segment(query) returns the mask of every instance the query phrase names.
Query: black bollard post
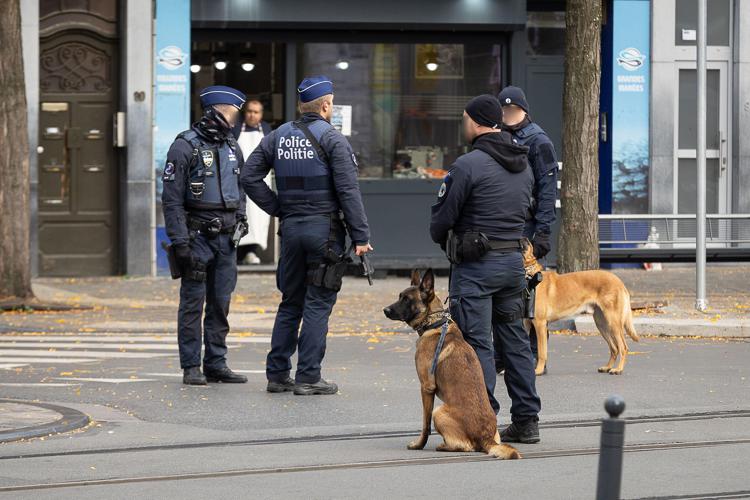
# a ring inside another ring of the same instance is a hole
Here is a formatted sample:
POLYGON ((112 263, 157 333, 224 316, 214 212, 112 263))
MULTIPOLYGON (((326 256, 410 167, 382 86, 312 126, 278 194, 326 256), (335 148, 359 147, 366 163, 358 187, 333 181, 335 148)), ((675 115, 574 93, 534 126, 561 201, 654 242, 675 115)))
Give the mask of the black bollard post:
POLYGON ((609 415, 608 419, 603 419, 602 424, 596 500, 619 500, 621 485, 624 437, 625 421, 618 418, 625 408, 625 403, 623 398, 617 395, 611 395, 605 402, 605 409, 609 415))

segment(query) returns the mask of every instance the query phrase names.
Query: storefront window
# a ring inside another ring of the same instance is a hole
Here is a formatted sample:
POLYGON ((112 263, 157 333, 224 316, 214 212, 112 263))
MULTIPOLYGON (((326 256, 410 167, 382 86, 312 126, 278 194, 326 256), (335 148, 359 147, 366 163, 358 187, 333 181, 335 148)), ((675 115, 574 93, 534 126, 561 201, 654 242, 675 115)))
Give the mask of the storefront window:
POLYGON ((385 43, 361 44, 314 43, 301 45, 298 50, 298 76, 322 74, 333 78, 335 91, 334 123, 348 138, 357 156, 361 178, 442 178, 453 161, 467 150, 462 134, 461 122, 464 105, 474 96, 485 93, 497 94, 503 83, 502 45, 490 43, 443 44, 391 44, 385 43))
POLYGON ((527 23, 526 27, 527 41, 527 56, 563 56, 565 48, 565 11, 529 11, 527 15, 527 23))

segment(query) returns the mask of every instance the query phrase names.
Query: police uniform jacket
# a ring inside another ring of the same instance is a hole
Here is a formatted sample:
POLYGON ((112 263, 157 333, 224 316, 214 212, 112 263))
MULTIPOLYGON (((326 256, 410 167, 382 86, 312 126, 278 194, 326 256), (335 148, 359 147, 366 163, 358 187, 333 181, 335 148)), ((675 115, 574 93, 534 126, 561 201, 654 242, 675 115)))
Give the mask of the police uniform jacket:
POLYGON ((534 215, 525 228, 524 235, 531 238, 535 232, 550 234, 552 225, 556 219, 555 207, 557 195, 557 178, 558 166, 554 146, 551 140, 541 127, 527 118, 518 127, 514 127, 511 133, 518 144, 524 145, 529 148, 528 158, 535 180, 533 195, 535 202, 534 215))
POLYGON ((223 227, 232 227, 238 219, 245 217, 246 198, 241 195, 240 173, 243 162, 242 153, 233 136, 228 135, 221 141, 215 141, 201 134, 200 129, 194 125, 191 129, 180 134, 172 144, 167 154, 167 160, 162 176, 163 187, 162 196, 162 204, 167 235, 174 245, 188 244, 190 239, 187 223, 188 216, 205 222, 219 217, 223 227), (203 183, 202 192, 197 189, 191 191, 191 182, 203 183))
POLYGON ((527 161, 527 148, 513 143, 507 131, 483 134, 474 140, 472 151, 459 157, 452 166, 440 190, 437 202, 432 208, 430 231, 432 240, 444 247, 448 232, 451 228, 458 234, 471 230, 482 231, 490 240, 517 240, 521 238, 529 209, 534 178, 527 161))
POLYGON ((266 135, 245 163, 241 176, 242 185, 251 200, 270 215, 283 218, 298 215, 332 214, 342 210, 350 231, 350 236, 355 244, 365 244, 370 240, 370 234, 359 187, 356 158, 346 138, 318 113, 305 113, 300 119, 308 128, 319 144, 322 151, 318 151, 294 122, 288 122, 266 135), (273 192, 263 181, 272 167, 275 171, 278 194, 273 192))

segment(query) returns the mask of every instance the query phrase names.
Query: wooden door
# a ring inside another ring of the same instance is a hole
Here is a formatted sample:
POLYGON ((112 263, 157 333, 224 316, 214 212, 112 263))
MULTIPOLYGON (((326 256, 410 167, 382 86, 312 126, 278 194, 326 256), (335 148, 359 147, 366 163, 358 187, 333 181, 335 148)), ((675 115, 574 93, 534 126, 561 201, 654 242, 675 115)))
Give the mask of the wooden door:
POLYGON ((40 96, 39 213, 39 274, 50 276, 83 276, 116 274, 118 270, 118 166, 113 141, 113 118, 118 100, 117 42, 85 34, 65 34, 42 42, 40 62, 40 96))

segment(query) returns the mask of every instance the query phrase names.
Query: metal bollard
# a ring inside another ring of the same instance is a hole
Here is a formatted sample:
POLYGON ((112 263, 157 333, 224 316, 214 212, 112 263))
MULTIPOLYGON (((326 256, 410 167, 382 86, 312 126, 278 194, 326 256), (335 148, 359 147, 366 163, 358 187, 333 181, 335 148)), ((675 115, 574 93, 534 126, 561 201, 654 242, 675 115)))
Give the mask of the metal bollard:
POLYGON ((625 408, 625 403, 623 397, 616 395, 611 395, 605 402, 605 409, 611 418, 603 419, 602 424, 596 500, 619 500, 621 485, 624 437, 625 421, 618 418, 625 408))

